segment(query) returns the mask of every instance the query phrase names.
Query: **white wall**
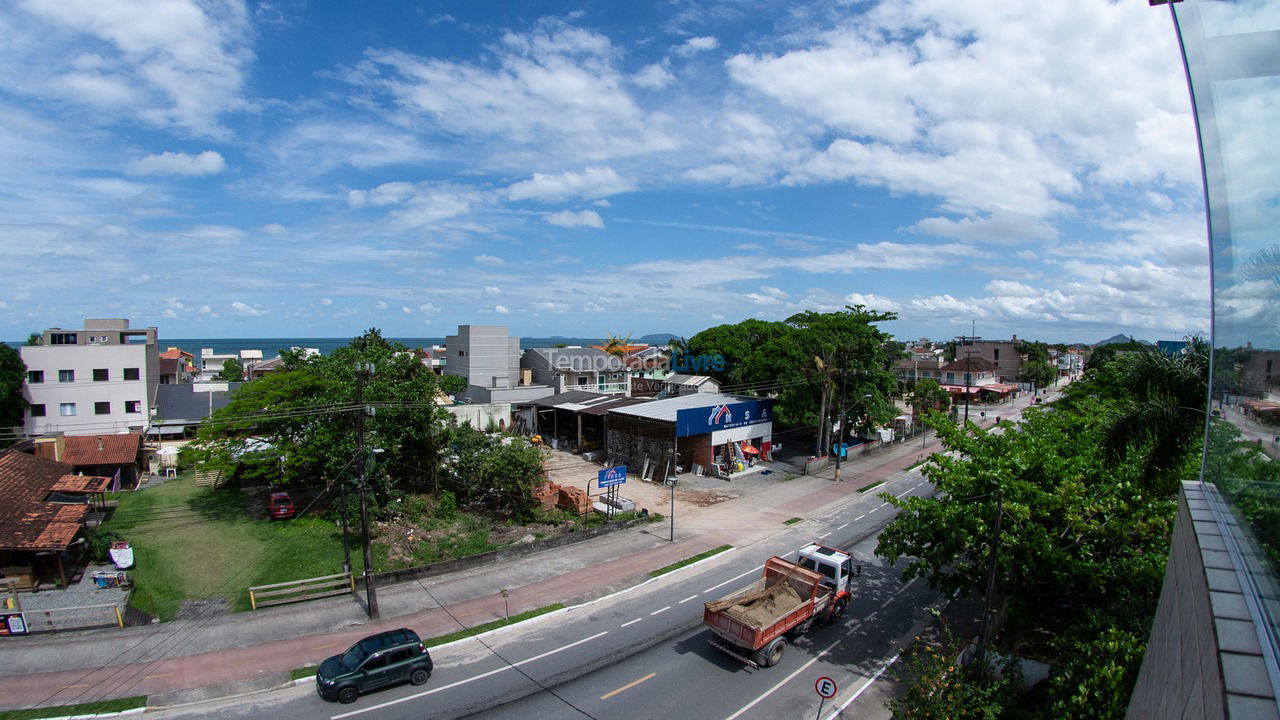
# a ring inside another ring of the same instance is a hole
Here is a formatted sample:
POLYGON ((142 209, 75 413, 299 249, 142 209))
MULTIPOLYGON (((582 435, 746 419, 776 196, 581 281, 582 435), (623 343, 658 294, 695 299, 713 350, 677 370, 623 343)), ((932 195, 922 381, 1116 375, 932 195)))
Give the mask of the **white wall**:
POLYGON ((20 354, 29 371, 40 370, 44 372, 44 383, 24 384, 24 396, 32 405, 45 405, 45 417, 33 417, 28 409, 24 430, 30 434, 61 432, 74 435, 110 433, 145 427, 149 420, 150 405, 154 399, 154 389, 158 384, 158 352, 155 345, 124 345, 46 345, 21 347, 20 354), (124 368, 137 368, 140 380, 124 381, 124 368), (59 409, 63 403, 74 403, 76 415, 62 416, 59 409), (74 382, 64 383, 59 381, 59 370, 73 370, 74 382), (107 369, 107 381, 94 381, 94 369, 107 369), (109 403, 109 413, 96 414, 94 405, 99 402, 109 403), (137 401, 138 412, 126 413, 126 402, 137 401))

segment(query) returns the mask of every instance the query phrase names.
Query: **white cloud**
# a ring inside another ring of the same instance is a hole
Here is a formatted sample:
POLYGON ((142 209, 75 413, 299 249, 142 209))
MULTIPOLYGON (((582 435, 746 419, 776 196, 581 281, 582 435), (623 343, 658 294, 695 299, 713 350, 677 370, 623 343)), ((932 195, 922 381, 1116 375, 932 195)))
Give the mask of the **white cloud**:
POLYGON ((282 225, 275 223, 271 223, 261 227, 262 231, 270 235, 281 235, 287 232, 286 228, 282 225))
POLYGON ((474 256, 474 262, 481 265, 500 266, 505 264, 505 262, 502 258, 485 254, 474 256))
POLYGON ((485 286, 484 290, 486 294, 495 295, 500 295, 504 293, 501 288, 494 286, 485 286))
POLYGON ((1034 297, 1042 294, 1042 291, 1033 288, 1023 283, 1015 281, 999 279, 994 279, 987 283, 984 289, 988 292, 994 295, 1012 296, 1019 297, 1034 297))
POLYGON ((319 302, 323 306, 329 306, 333 304, 332 299, 328 298, 321 298, 319 302))
POLYGON ((230 304, 235 314, 246 317, 260 317, 266 315, 268 311, 260 308, 256 308, 240 301, 237 301, 230 304))
POLYGON ((654 63, 646 66, 631 77, 631 81, 636 85, 651 90, 661 90, 673 82, 675 78, 663 65, 654 63))
POLYGON ((604 229, 604 223, 599 214, 592 210, 584 210, 577 212, 566 210, 546 215, 545 220, 550 224, 565 228, 586 227, 604 229))
POLYGON ((495 305, 493 311, 499 314, 509 314, 510 310, 506 306, 499 304, 500 305, 495 305))
POLYGON ((388 304, 384 301, 378 301, 374 304, 377 309, 384 310, 388 308, 388 304))
POLYGON ((432 315, 441 312, 441 308, 431 303, 423 303, 418 306, 418 311, 423 314, 432 315))
POLYGON ((700 36, 691 38, 679 46, 675 47, 675 52, 679 55, 686 56, 690 56, 698 53, 715 49, 719 47, 719 42, 716 37, 708 36, 700 36))
POLYGON ((847 305, 862 305, 869 309, 884 312, 897 312, 901 309, 901 305, 892 299, 882 295, 861 293, 854 292, 846 295, 842 301, 847 305))
POLYGON ((512 184, 506 191, 507 197, 512 200, 534 199, 545 202, 555 202, 577 198, 592 199, 629 191, 634 189, 634 184, 620 177, 616 171, 609 167, 590 167, 580 171, 571 171, 555 175, 534 173, 532 178, 512 184))
MULTIPOLYGON (((14 21, 23 25, 9 28, 8 37, 19 31, 41 41, 16 44, 10 61, 24 67, 24 76, 11 78, 7 84, 29 95, 52 95, 70 103, 84 103, 121 115, 135 115, 148 124, 161 127, 176 126, 201 135, 224 135, 218 119, 221 114, 247 105, 241 93, 247 66, 255 59, 249 47, 252 31, 246 6, 240 2, 199 3, 186 0, 101 3, 93 0, 64 0, 57 2, 24 4, 28 15, 14 21), (94 52, 60 53, 65 46, 93 48, 94 52)), ((12 68, 2 68, 8 75, 12 68)))
POLYGON ((196 155, 192 155, 185 153, 165 152, 136 159, 130 163, 130 172, 139 175, 168 175, 199 176, 216 174, 224 171, 227 167, 222 154, 212 150, 206 150, 196 155))
POLYGON ((533 308, 538 311, 558 313, 566 313, 571 309, 567 303, 544 301, 533 303, 533 308))

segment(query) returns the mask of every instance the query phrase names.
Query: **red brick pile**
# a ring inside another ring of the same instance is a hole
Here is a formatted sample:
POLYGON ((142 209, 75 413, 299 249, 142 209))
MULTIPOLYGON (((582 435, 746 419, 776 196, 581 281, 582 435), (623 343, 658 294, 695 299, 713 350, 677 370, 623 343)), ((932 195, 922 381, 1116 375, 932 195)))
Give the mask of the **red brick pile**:
POLYGON ((583 515, 587 513, 591 510, 591 501, 586 491, 580 488, 564 486, 559 488, 559 497, 556 507, 574 512, 579 515, 583 515))

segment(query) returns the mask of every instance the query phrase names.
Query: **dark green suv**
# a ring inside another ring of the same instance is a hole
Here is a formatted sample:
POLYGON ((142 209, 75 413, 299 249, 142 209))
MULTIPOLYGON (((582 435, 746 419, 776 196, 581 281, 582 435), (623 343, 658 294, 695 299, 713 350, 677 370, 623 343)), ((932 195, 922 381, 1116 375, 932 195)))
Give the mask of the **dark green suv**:
POLYGON ((415 685, 425 684, 433 671, 433 663, 429 653, 417 634, 411 629, 403 628, 373 635, 360 640, 343 653, 328 658, 319 665, 316 677, 317 691, 321 697, 346 703, 354 702, 360 694, 370 690, 407 681, 415 685))

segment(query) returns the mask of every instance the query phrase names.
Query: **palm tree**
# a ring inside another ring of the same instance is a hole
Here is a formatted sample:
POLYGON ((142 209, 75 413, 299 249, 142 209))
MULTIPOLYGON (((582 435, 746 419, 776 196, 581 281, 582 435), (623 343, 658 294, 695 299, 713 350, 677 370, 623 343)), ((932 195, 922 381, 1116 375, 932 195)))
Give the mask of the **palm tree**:
POLYGON ((1136 452, 1134 459, 1142 465, 1141 478, 1148 488, 1172 493, 1179 479, 1171 473, 1182 465, 1189 451, 1200 443, 1204 435, 1208 402, 1210 351, 1208 343, 1203 337, 1188 337, 1185 351, 1173 357, 1155 350, 1116 358, 1116 371, 1111 379, 1120 395, 1104 425, 1103 447, 1107 460, 1114 464, 1136 452))
POLYGON ((593 346, 611 355, 621 358, 623 358, 627 355, 630 348, 630 333, 624 338, 616 336, 609 331, 606 340, 602 341, 602 345, 593 346))

